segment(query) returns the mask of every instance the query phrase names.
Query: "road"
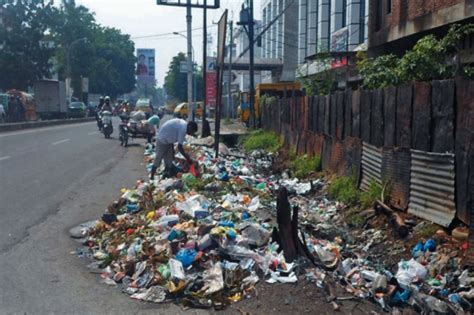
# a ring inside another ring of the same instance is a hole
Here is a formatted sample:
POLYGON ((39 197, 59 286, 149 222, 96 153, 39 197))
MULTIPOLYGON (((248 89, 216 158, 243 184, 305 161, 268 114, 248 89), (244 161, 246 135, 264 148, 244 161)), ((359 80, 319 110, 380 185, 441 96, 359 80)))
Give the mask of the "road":
MULTIPOLYGON (((119 289, 102 284, 98 276, 89 272, 84 262, 76 256, 69 254, 79 246, 77 242, 69 237, 68 230, 73 226, 100 216, 109 202, 117 198, 121 187, 132 187, 137 179, 146 177, 143 160, 143 140, 135 140, 129 148, 120 147, 117 139, 106 139, 97 132, 95 122, 35 129, 0 134, 0 280, 0 314, 7 314, 66 314, 106 314, 110 313, 123 314, 168 312, 180 314, 180 308, 174 305, 145 304, 130 299, 121 293, 119 289)), ((117 121, 113 135, 117 137, 117 121)))

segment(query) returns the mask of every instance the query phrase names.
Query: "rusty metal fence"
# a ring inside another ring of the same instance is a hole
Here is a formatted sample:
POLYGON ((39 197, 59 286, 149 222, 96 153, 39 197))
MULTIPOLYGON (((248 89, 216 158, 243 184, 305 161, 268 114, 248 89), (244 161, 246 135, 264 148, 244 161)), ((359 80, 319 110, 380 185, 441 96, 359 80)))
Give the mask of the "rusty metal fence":
POLYGON ((471 189, 474 179, 474 81, 462 79, 420 82, 376 90, 347 90, 324 96, 282 98, 272 104, 262 104, 262 128, 282 134, 285 146, 295 148, 298 154, 320 155, 323 169, 340 175, 355 176, 364 190, 372 179, 389 187, 391 205, 445 226, 449 224, 454 216, 468 224, 473 210, 473 193, 471 189), (436 174, 437 170, 443 170, 445 177, 434 187, 429 173, 436 174), (421 163, 421 156, 440 157, 429 163, 421 163))

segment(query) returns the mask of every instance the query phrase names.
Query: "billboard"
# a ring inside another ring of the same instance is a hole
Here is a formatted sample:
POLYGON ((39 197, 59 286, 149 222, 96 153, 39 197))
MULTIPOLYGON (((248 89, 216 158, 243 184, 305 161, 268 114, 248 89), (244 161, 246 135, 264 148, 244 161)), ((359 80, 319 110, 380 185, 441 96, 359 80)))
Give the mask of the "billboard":
POLYGON ((146 83, 155 84, 155 49, 137 49, 137 66, 136 71, 137 77, 137 81, 141 83, 146 83))
POLYGON ((217 95, 217 83, 216 62, 216 58, 212 57, 207 57, 207 64, 206 79, 205 77, 206 83, 206 87, 205 104, 211 108, 215 108, 217 95))

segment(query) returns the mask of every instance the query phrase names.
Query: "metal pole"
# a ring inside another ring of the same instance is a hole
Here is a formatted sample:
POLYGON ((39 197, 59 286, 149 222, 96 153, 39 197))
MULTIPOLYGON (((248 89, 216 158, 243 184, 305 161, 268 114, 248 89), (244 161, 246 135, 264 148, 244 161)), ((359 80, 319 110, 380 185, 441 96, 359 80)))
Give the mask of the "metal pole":
POLYGON ((187 8, 186 6, 187 12, 186 18, 187 24, 187 62, 188 66, 187 75, 187 91, 188 105, 188 109, 191 109, 192 115, 188 115, 188 120, 190 116, 194 122, 194 115, 193 92, 193 67, 192 62, 193 64, 192 57, 192 25, 191 4, 191 0, 187 0, 187 8))
POLYGON ((206 132, 204 127, 207 120, 206 113, 206 106, 207 108, 206 99, 206 91, 207 85, 206 81, 207 71, 207 0, 204 0, 203 19, 203 95, 204 99, 203 114, 203 120, 202 124, 201 133, 202 137, 207 136, 206 132))
POLYGON ((255 100, 254 79, 254 22, 254 15, 253 0, 249 0, 249 13, 250 17, 249 24, 249 30, 250 56, 250 70, 249 68, 250 76, 250 111, 252 123, 252 127, 256 129, 256 121, 254 104, 255 100))
POLYGON ((230 43, 229 48, 230 46, 229 53, 229 61, 228 78, 227 109, 227 117, 232 117, 233 106, 232 103, 231 88, 232 68, 232 64, 233 44, 233 21, 229 21, 230 27, 230 43))
MULTIPOLYGON (((193 82, 194 86, 193 93, 193 99, 194 107, 196 107, 197 93, 197 72, 195 75, 194 70, 195 65, 197 69, 197 65, 195 62, 195 51, 193 47, 193 82)), ((192 114, 193 116, 193 122, 195 119, 195 109, 192 114)))

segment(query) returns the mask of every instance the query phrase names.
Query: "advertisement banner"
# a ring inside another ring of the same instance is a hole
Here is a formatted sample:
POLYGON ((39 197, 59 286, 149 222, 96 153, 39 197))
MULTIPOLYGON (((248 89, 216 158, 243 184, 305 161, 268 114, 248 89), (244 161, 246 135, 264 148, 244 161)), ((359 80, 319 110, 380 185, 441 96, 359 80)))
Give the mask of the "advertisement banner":
POLYGON ((206 88, 205 103, 208 107, 213 108, 215 108, 217 95, 217 83, 216 62, 216 58, 212 57, 207 57, 207 69, 206 76, 205 81, 206 79, 206 88))
POLYGON ((155 82, 155 49, 137 49, 137 81, 141 83, 154 84, 155 82))

